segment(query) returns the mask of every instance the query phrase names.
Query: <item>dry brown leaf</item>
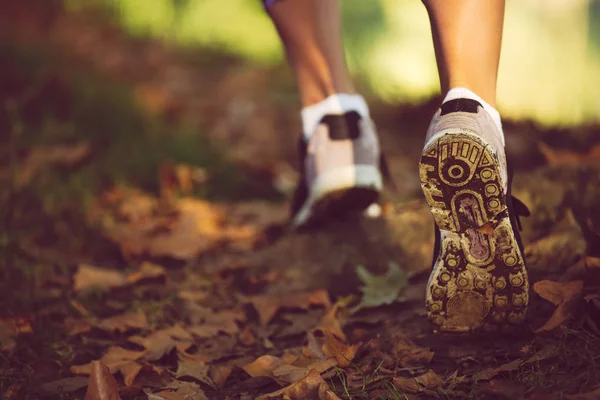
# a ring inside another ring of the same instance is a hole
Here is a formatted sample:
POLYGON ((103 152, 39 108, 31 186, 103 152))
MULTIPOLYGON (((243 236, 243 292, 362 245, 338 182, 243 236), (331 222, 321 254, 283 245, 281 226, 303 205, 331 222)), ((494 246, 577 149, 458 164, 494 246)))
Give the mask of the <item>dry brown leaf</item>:
POLYGON ((549 320, 535 332, 549 331, 561 325, 571 317, 572 308, 575 302, 580 295, 583 288, 583 281, 561 282, 556 282, 546 280, 537 282, 533 286, 533 290, 543 298, 558 306, 557 307, 549 320))
POLYGON ((339 305, 335 304, 325 315, 313 331, 329 332, 330 333, 342 340, 345 341, 347 340, 342 328, 342 324, 337 317, 339 309, 339 305))
POLYGON ((214 388, 216 388, 216 386, 212 379, 208 375, 209 369, 209 365, 204 362, 202 357, 197 357, 180 352, 178 355, 179 360, 178 363, 178 367, 175 378, 189 377, 193 378, 201 382, 214 388))
MULTIPOLYGON (((106 354, 99 360, 110 369, 111 373, 114 373, 120 370, 120 368, 125 366, 141 358, 145 355, 145 351, 134 351, 115 346, 111 346, 108 350, 106 354)), ((88 375, 91 374, 92 368, 92 363, 87 364, 71 366, 70 371, 76 374, 88 375)))
POLYGON ((71 317, 67 317, 63 322, 66 328, 68 336, 74 336, 82 333, 86 333, 91 331, 93 324, 89 320, 85 319, 76 319, 71 317))
POLYGON ((327 356, 323 352, 321 344, 317 340, 312 332, 307 332, 307 338, 308 342, 307 345, 303 350, 303 354, 308 357, 315 358, 321 360, 326 360, 327 356))
POLYGON ((258 358, 254 361, 242 367, 245 372, 252 377, 273 377, 273 371, 279 367, 285 364, 285 362, 279 358, 274 356, 268 355, 263 355, 258 358))
POLYGON ((148 396, 149 400, 207 400, 206 396, 198 384, 191 382, 186 382, 175 380, 168 385, 167 388, 176 390, 172 391, 164 390, 156 394, 148 396))
POLYGON ((201 302, 207 299, 210 293, 206 290, 180 290, 177 294, 179 298, 183 300, 197 302, 201 302))
POLYGON ((78 269, 74 277, 74 289, 77 293, 91 288, 95 288, 101 290, 107 290, 123 286, 127 284, 127 277, 121 272, 114 270, 105 269, 92 266, 91 265, 81 264, 78 269))
POLYGON ((93 361, 91 364, 91 371, 88 388, 86 393, 85 400, 120 400, 120 398, 117 384, 108 367, 99 361, 93 361))
POLYGON ((85 377, 78 376, 76 377, 72 377, 66 378, 51 382, 46 383, 41 386, 44 392, 50 395, 57 395, 61 393, 71 393, 79 390, 87 386, 88 386, 89 379, 85 377))
POLYGON ((273 376, 278 382, 282 382, 288 384, 296 382, 304 378, 308 374, 309 370, 308 368, 289 364, 285 364, 273 370, 273 376))
POLYGON ((331 303, 327 291, 323 289, 319 289, 312 292, 303 292, 276 297, 268 296, 253 296, 248 299, 259 314, 260 320, 263 325, 267 325, 275 316, 280 309, 299 309, 306 310, 312 306, 321 306, 329 309, 331 303))
POLYGON ((55 145, 40 147, 31 150, 21 166, 19 164, 19 170, 16 179, 16 186, 21 187, 26 185, 40 172, 54 165, 69 166, 73 166, 84 160, 91 153, 91 148, 89 143, 82 143, 67 145, 55 145))
POLYGON ((235 309, 218 311, 216 312, 208 308, 197 306, 193 307, 193 319, 202 322, 187 328, 188 331, 201 338, 207 338, 215 336, 222 332, 231 335, 233 335, 239 331, 239 327, 237 322, 242 322, 246 320, 246 314, 240 309, 235 309))
POLYGON ((208 202, 191 198, 184 198, 166 207, 156 198, 137 191, 114 190, 106 195, 92 210, 91 219, 102 223, 106 236, 119 245, 125 257, 129 258, 145 254, 156 257, 167 256, 184 260, 191 259, 220 243, 224 237, 222 225, 222 209, 208 202))
POLYGON ((411 393, 418 393, 421 389, 420 385, 419 385, 414 378, 394 377, 392 381, 395 387, 402 392, 411 393))
POLYGON ((15 347, 16 343, 15 338, 22 334, 33 333, 32 324, 32 318, 26 317, 9 317, 9 318, 0 318, 0 349, 4 351, 10 351, 15 347))
POLYGON ((339 367, 344 368, 349 366, 354 358, 361 344, 351 345, 346 345, 329 332, 324 332, 324 343, 322 347, 323 352, 326 356, 335 358, 339 367))
POLYGON ((193 194, 194 188, 206 181, 208 174, 205 169, 185 164, 179 164, 173 163, 170 159, 160 166, 159 173, 159 182, 161 198, 167 200, 171 201, 180 196, 189 196, 193 194))
POLYGON ((142 365, 134 361, 120 366, 119 369, 120 372, 123 376, 124 382, 126 386, 131 386, 140 372, 143 367, 142 365))
POLYGON ((148 262, 143 262, 138 271, 135 271, 127 275, 127 283, 134 284, 147 279, 151 279, 166 278, 166 272, 165 268, 159 265, 148 262))
POLYGON ((130 342, 138 344, 142 346, 147 350, 144 353, 144 359, 151 361, 156 361, 163 357, 166 354, 177 348, 183 352, 193 345, 193 338, 189 332, 188 332, 179 325, 176 325, 172 327, 154 332, 147 337, 133 336, 128 339, 130 342))
POLYGON ((148 321, 145 313, 141 311, 140 312, 128 313, 109 318, 104 319, 94 325, 98 328, 110 332, 118 332, 123 333, 133 329, 145 329, 148 325, 148 321))
POLYGON ((435 353, 428 349, 417 346, 411 339, 402 334, 398 334, 394 339, 394 343, 393 354, 395 358, 401 366, 419 366, 430 363, 435 353))
POLYGON ((283 397, 283 398, 291 400, 339 400, 339 397, 334 394, 330 389, 328 385, 322 377, 319 372, 315 370, 311 370, 304 378, 278 391, 260 396, 257 400, 283 397))
POLYGON ((414 378, 416 382, 426 389, 434 389, 444 384, 444 382, 433 370, 429 369, 426 373, 414 378))
POLYGON ((546 159, 548 165, 559 165, 578 164, 597 165, 600 161, 600 143, 593 146, 587 151, 582 153, 571 151, 573 150, 557 149, 553 148, 543 142, 539 142, 539 148, 546 159))
POLYGON ((246 346, 251 346, 255 344, 256 342, 256 338, 252 331, 249 327, 245 327, 239 335, 238 337, 239 337, 241 343, 246 346))
POLYGON ((484 380, 489 380, 497 375, 502 372, 508 372, 516 370, 521 366, 524 360, 522 359, 517 359, 510 362, 503 364, 498 367, 493 367, 485 369, 486 370, 478 371, 473 377, 473 381, 476 382, 484 380))
POLYGON ((212 365, 210 371, 210 376, 213 381, 219 389, 223 388, 225 383, 231 374, 233 369, 233 365, 212 365))

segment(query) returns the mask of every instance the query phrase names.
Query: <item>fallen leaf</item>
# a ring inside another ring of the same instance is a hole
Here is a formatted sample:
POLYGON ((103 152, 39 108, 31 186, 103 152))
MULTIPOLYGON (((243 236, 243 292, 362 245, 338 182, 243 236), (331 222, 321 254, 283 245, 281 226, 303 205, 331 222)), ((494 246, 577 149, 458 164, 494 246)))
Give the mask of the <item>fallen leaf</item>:
POLYGON ((239 337, 241 343, 246 346, 251 346, 255 344, 256 342, 256 338, 254 334, 252 332, 249 327, 245 327, 239 335, 238 337, 239 337))
POLYGON ((488 395, 494 398, 500 398, 508 400, 517 399, 522 399, 527 389, 527 386, 521 383, 506 379, 494 379, 485 384, 478 385, 479 391, 483 394, 488 395))
POLYGON ((151 400, 208 400, 208 399, 199 385, 193 382, 186 382, 175 380, 166 387, 175 391, 164 390, 155 394, 148 394, 148 399, 151 400))
POLYGON ((308 345, 303 349, 303 353, 307 356, 321 360, 327 360, 327 356, 323 352, 321 344, 319 344, 313 333, 309 332, 307 333, 308 345))
POLYGON ((119 367, 119 370, 123 377, 125 385, 128 386, 132 385, 143 367, 142 365, 136 362, 130 362, 119 367))
POLYGON ((117 332, 124 333, 132 329, 145 329, 148 325, 148 321, 145 313, 141 311, 140 312, 128 313, 109 318, 104 319, 94 325, 98 328, 110 332, 117 332))
POLYGON ((402 392, 411 393, 417 393, 421 390, 421 386, 418 384, 414 378, 394 377, 392 381, 395 387, 402 392))
POLYGON ((427 389, 434 389, 444 384, 444 382, 434 371, 430 369, 424 374, 414 378, 417 383, 423 387, 427 389))
MULTIPOLYGON (((109 368, 112 374, 118 371, 123 367, 127 368, 128 364, 140 359, 145 355, 145 351, 135 351, 122 348, 122 347, 113 346, 108 349, 106 354, 102 357, 100 361, 109 368)), ((87 375, 91 374, 93 362, 85 365, 75 365, 70 367, 70 372, 77 374, 87 375)))
POLYGON ((165 268, 159 265, 148 262, 143 262, 138 271, 135 271, 127 275, 127 283, 134 284, 147 279, 155 279, 162 278, 166 277, 166 272, 165 268))
POLYGON ((176 347, 181 350, 185 350, 193 344, 193 338, 189 332, 188 332, 179 325, 172 326, 174 327, 156 331, 145 337, 137 336, 133 336, 127 339, 131 342, 143 346, 146 350, 144 353, 144 358, 149 361, 157 361, 176 347))
POLYGON ((220 390, 224 385, 231 374, 233 369, 233 365, 212 365, 210 371, 210 376, 213 381, 220 390))
POLYGON ((341 321, 337 317, 340 306, 336 303, 325 315, 319 323, 312 331, 328 332, 332 334, 345 342, 347 340, 346 336, 343 331, 341 321))
POLYGON ((381 276, 372 275, 368 270, 361 266, 357 266, 357 274, 363 285, 360 289, 363 294, 360 303, 353 309, 353 313, 365 308, 372 308, 393 303, 399 299, 398 295, 400 290, 406 285, 408 281, 406 272, 401 269, 396 263, 390 263, 386 274, 381 276))
POLYGON ((319 289, 312 292, 304 292, 291 294, 284 296, 275 297, 271 296, 253 296, 249 298, 249 301, 257 311, 259 315, 261 323, 266 326, 275 316, 280 309, 299 309, 306 310, 312 306, 320 306, 330 308, 331 304, 327 291, 323 289, 319 289))
POLYGON ((258 358, 254 361, 242 367, 245 372, 252 377, 269 377, 273 378, 273 371, 279 367, 285 364, 285 362, 279 358, 274 356, 268 355, 263 355, 258 358))
POLYGON ((166 206, 156 198, 134 190, 115 190, 107 194, 91 208, 90 219, 102 224, 106 236, 117 244, 126 258, 136 257, 145 254, 155 257, 167 256, 183 260, 189 260, 217 245, 225 238, 222 225, 223 213, 221 208, 209 202, 192 198, 184 198, 166 206))
POLYGON ((489 236, 493 236, 494 232, 494 228, 492 223, 490 222, 488 222, 477 228, 476 229, 477 231, 489 236))
POLYGON ((583 286, 583 281, 561 282, 556 282, 546 280, 537 282, 533 286, 533 290, 543 298, 558 306, 557 307, 551 317, 543 326, 536 330, 536 332, 550 331, 561 325, 570 318, 573 306, 581 293, 583 286))
POLYGON ((215 336, 221 332, 226 334, 233 335, 239 331, 238 322, 242 322, 246 320, 246 315, 241 309, 222 310, 216 312, 208 308, 194 305, 190 319, 196 322, 201 322, 187 328, 189 332, 201 338, 209 338, 215 336))
POLYGON ((342 368, 348 367, 351 363, 361 345, 360 344, 354 345, 347 345, 342 342, 338 339, 332 334, 328 332, 324 332, 324 343, 322 347, 323 352, 327 357, 331 357, 335 358, 339 366, 342 368))
POLYGON ((93 361, 91 365, 91 371, 88 388, 86 393, 85 400, 120 400, 117 384, 110 371, 109 368, 100 361, 93 361))
POLYGON ((78 376, 76 377, 71 377, 58 380, 51 382, 46 383, 42 385, 42 389, 48 394, 53 395, 57 395, 61 393, 70 393, 75 392, 87 386, 88 386, 89 379, 85 377, 78 376))
POLYGON ((78 270, 74 277, 74 290, 77 292, 81 292, 93 288, 101 290, 107 290, 123 286, 127 284, 127 279, 124 273, 118 271, 100 268, 84 264, 80 264, 78 270))
POLYGON ((26 317, 9 317, 9 318, 0 318, 0 349, 3 351, 11 351, 16 345, 15 338, 22 334, 28 334, 33 332, 32 325, 32 318, 26 317))
POLYGON ((417 346, 412 340, 401 333, 398 334, 394 335, 393 340, 394 343, 393 352, 394 359, 402 366, 406 367, 411 366, 419 366, 429 364, 435 354, 430 349, 417 346))
POLYGON ((311 370, 304 378, 278 391, 260 396, 257 400, 283 397, 283 398, 291 400, 339 400, 339 397, 334 394, 330 389, 328 385, 322 377, 319 372, 315 370, 311 370))
POLYGON ((553 166, 575 164, 598 165, 600 158, 600 143, 593 146, 584 152, 575 152, 571 150, 553 148, 543 142, 539 142, 539 149, 546 159, 547 164, 553 166))
POLYGON ((504 372, 508 372, 516 370, 522 365, 524 359, 517 359, 510 362, 503 364, 498 367, 492 367, 478 372, 474 374, 473 379, 474 382, 489 380, 493 378, 500 373, 504 372))
POLYGON ((208 375, 209 369, 209 365, 202 361, 198 358, 181 352, 177 355, 179 359, 178 363, 178 367, 175 378, 189 377, 193 378, 201 382, 214 388, 217 386, 208 375))
POLYGON ((83 143, 64 145, 52 145, 35 148, 31 150, 19 167, 15 183, 18 187, 22 187, 30 183, 33 178, 42 171, 46 170, 55 165, 66 166, 73 166, 84 160, 91 153, 91 147, 89 143, 83 142, 83 143))

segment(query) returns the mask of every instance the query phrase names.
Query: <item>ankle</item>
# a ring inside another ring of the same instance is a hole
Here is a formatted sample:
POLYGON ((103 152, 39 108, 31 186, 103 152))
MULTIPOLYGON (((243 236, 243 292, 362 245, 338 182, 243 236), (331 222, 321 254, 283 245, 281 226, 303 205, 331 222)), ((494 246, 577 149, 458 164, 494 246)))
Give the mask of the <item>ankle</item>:
POLYGON ((458 88, 453 88, 448 91, 442 103, 446 103, 448 101, 460 98, 466 98, 478 101, 482 105, 484 109, 489 115, 493 121, 497 128, 502 140, 502 144, 505 145, 505 141, 504 136, 500 114, 496 108, 492 106, 475 93, 469 89, 461 87, 456 87, 458 88))
POLYGON ((347 112, 355 111, 363 118, 369 118, 369 109, 363 97, 357 94, 336 93, 331 95, 319 102, 303 108, 301 112, 301 116, 303 125, 303 132, 305 139, 309 139, 323 117, 327 115, 341 115, 347 112))

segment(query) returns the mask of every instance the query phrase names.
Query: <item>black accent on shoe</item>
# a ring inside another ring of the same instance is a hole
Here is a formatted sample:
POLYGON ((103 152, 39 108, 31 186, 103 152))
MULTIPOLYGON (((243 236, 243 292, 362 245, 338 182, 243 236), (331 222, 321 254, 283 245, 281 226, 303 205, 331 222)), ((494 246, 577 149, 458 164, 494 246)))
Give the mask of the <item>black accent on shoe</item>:
POLYGON ((356 111, 346 112, 344 115, 327 115, 321 119, 320 123, 326 124, 328 127, 329 135, 332 140, 347 140, 349 139, 354 140, 358 138, 360 134, 359 123, 362 118, 356 111))
POLYGON ((301 133, 298 143, 298 151, 300 175, 298 183, 296 189, 292 198, 291 205, 290 213, 292 219, 297 214, 308 197, 309 191, 306 181, 306 173, 305 162, 307 151, 307 144, 305 140, 303 135, 301 133))
POLYGON ((478 107, 484 107, 477 101, 472 99, 464 98, 460 98, 451 100, 444 103, 441 107, 441 116, 455 112, 478 113, 478 107))

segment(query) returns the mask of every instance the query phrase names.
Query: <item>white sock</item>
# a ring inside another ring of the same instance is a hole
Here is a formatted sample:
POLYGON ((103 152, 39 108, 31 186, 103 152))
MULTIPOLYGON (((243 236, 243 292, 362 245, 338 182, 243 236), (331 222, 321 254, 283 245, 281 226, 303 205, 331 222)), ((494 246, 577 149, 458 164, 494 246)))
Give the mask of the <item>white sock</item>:
POLYGON ((500 133, 501 137, 502 144, 505 145, 505 140, 503 131, 502 127, 501 118, 499 112, 493 107, 486 102, 480 97, 476 94, 470 90, 466 88, 451 88, 448 92, 442 103, 452 100, 460 98, 466 98, 478 101, 488 113, 496 125, 500 133))
POLYGON ((306 140, 310 139, 312 134, 323 117, 327 115, 342 115, 347 112, 355 111, 363 118, 369 118, 369 109, 364 99, 361 95, 355 94, 338 93, 330 96, 318 103, 305 107, 301 111, 301 115, 303 126, 303 133, 306 140))

